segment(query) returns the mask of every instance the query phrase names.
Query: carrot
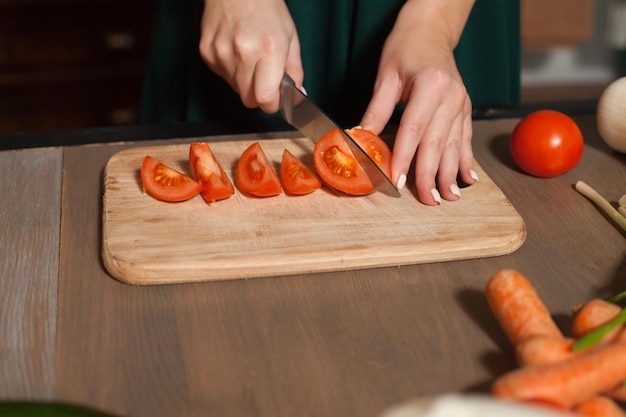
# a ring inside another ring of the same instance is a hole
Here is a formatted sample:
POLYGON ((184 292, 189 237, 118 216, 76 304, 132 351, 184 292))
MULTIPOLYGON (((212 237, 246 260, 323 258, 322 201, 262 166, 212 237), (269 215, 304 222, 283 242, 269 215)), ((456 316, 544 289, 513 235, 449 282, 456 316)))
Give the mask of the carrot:
POLYGON ((546 307, 540 299, 533 285, 520 273, 514 270, 502 270, 491 277, 486 286, 486 295, 488 303, 494 315, 507 337, 514 347, 526 340, 539 336, 546 336, 556 338, 563 338, 562 334, 546 307))
POLYGON ((598 327, 581 338, 577 340, 573 347, 573 350, 583 349, 598 343, 600 342, 604 342, 608 339, 612 343, 615 339, 618 343, 621 337, 622 339, 621 330, 626 324, 626 308, 623 308, 617 316, 606 323, 598 327))
POLYGON ((626 403, 626 381, 624 384, 607 392, 606 395, 618 401, 626 403))
MULTIPOLYGON (((626 403, 626 380, 621 385, 614 389, 609 391, 607 395, 616 400, 626 403)), ((621 329, 619 336, 615 339, 617 339, 617 343, 626 343, 626 326, 622 324, 621 329)))
MULTIPOLYGON (((573 350, 574 339, 568 338, 557 338, 542 336, 538 336, 520 343, 516 348, 516 355, 517 361, 520 366, 535 365, 544 365, 566 361, 571 359, 576 356, 587 353, 587 350, 573 350)), ((626 384, 603 393, 608 397, 622 402, 626 402, 626 384)), ((614 341, 620 340, 626 342, 626 328, 621 330, 619 337, 614 339, 614 341)))
POLYGON ((619 315, 622 309, 618 305, 599 299, 592 299, 585 304, 575 315, 572 325, 571 333, 574 338, 580 338, 599 327, 607 323, 619 315))
POLYGON ((578 355, 569 360, 552 364, 542 365, 529 365, 510 372, 495 380, 492 386, 492 393, 497 397, 514 400, 538 400, 569 408, 598 394, 618 387, 626 378, 626 341, 615 344, 598 346, 590 349, 584 354, 578 355))
POLYGON ((603 396, 595 396, 581 403, 574 407, 574 411, 586 417, 626 417, 626 413, 610 398, 603 396))
POLYGON ((546 336, 537 336, 519 343, 515 349, 517 361, 520 366, 533 365, 542 365, 551 363, 555 363, 571 359, 574 354, 572 347, 574 343, 574 339, 560 337, 546 336))

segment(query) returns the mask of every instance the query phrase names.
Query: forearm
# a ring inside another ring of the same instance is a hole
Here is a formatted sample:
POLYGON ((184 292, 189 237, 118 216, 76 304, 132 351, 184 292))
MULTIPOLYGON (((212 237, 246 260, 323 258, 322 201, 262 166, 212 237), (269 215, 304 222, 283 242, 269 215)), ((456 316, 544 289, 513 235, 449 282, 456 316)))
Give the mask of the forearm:
POLYGON ((475 0, 407 0, 400 12, 396 22, 394 30, 400 30, 404 33, 414 33, 419 36, 420 42, 426 42, 443 47, 450 50, 454 49, 458 43, 475 0))

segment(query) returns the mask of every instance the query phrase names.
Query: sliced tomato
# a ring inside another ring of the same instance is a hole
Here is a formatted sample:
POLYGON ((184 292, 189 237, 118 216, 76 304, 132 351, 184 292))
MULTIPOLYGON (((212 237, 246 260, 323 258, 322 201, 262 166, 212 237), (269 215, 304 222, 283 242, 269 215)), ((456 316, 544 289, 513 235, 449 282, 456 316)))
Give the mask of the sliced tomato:
POLYGON ((200 194, 205 201, 209 203, 228 198, 234 194, 234 189, 233 185, 206 142, 195 142, 190 145, 189 158, 192 174, 195 180, 201 184, 202 190, 200 194))
POLYGON ((235 179, 238 188, 245 193, 260 197, 267 197, 279 195, 282 191, 281 185, 278 177, 268 158, 259 143, 255 142, 246 149, 242 154, 236 166, 235 179))
MULTIPOLYGON (((366 195, 374 192, 375 188, 369 179, 366 173, 355 158, 339 129, 335 129, 328 132, 319 139, 314 148, 314 164, 317 172, 326 184, 334 188, 351 195, 366 195)), ((392 152, 384 141, 376 134, 368 130, 356 128, 345 130, 372 159, 389 178, 391 174, 391 160, 392 152)))
POLYGON ((311 193, 316 190, 321 188, 321 182, 312 170, 308 168, 305 164, 288 150, 284 149, 281 162, 280 177, 283 189, 288 194, 299 195, 303 195, 311 193))
POLYGON ((141 176, 143 189, 153 197, 159 200, 169 202, 177 202, 187 200, 199 194, 201 190, 201 185, 189 176, 169 167, 158 160, 150 156, 146 156, 142 164, 141 171, 141 176))

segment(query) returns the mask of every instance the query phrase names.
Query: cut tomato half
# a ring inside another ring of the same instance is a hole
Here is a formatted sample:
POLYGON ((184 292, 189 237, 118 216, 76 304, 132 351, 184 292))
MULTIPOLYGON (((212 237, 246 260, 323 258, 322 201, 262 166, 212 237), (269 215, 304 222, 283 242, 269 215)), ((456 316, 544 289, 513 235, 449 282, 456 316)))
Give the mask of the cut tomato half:
POLYGON ((235 177, 236 185, 242 192, 259 197, 267 197, 279 195, 282 191, 281 185, 278 177, 268 158, 259 143, 255 142, 244 151, 238 161, 236 168, 235 177))
POLYGON ((206 202, 210 203, 228 198, 234 194, 234 188, 232 183, 214 155, 208 143, 204 142, 195 142, 190 145, 189 158, 192 174, 194 178, 202 187, 200 194, 206 202))
POLYGON ((150 156, 146 156, 142 164, 141 171, 141 176, 143 189, 153 197, 159 200, 169 202, 177 202, 187 200, 199 194, 201 190, 201 185, 189 176, 169 167, 158 160, 150 156))
POLYGON ((283 189, 287 194, 298 195, 303 195, 311 193, 321 188, 321 182, 312 170, 308 168, 305 164, 288 150, 284 149, 281 162, 280 177, 283 189))
MULTIPOLYGON (((318 174, 326 184, 342 192, 353 195, 366 195, 374 192, 375 188, 358 162, 339 129, 335 129, 328 132, 319 139, 314 148, 314 164, 318 174)), ((371 131, 359 128, 345 130, 372 159, 389 178, 391 174, 391 160, 392 152, 384 141, 377 135, 371 131)))

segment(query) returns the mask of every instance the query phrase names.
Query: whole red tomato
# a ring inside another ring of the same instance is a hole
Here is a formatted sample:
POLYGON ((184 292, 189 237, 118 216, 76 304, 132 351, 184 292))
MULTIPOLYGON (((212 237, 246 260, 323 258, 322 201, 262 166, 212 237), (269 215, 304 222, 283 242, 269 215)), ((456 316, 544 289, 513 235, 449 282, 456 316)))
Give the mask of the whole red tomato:
POLYGON ((571 118, 564 114, 553 110, 541 110, 530 114, 521 120, 513 131, 510 142, 510 151, 514 161, 521 170, 533 176, 548 178, 563 174, 576 166, 582 157, 584 146, 583 136, 578 126, 571 118))

